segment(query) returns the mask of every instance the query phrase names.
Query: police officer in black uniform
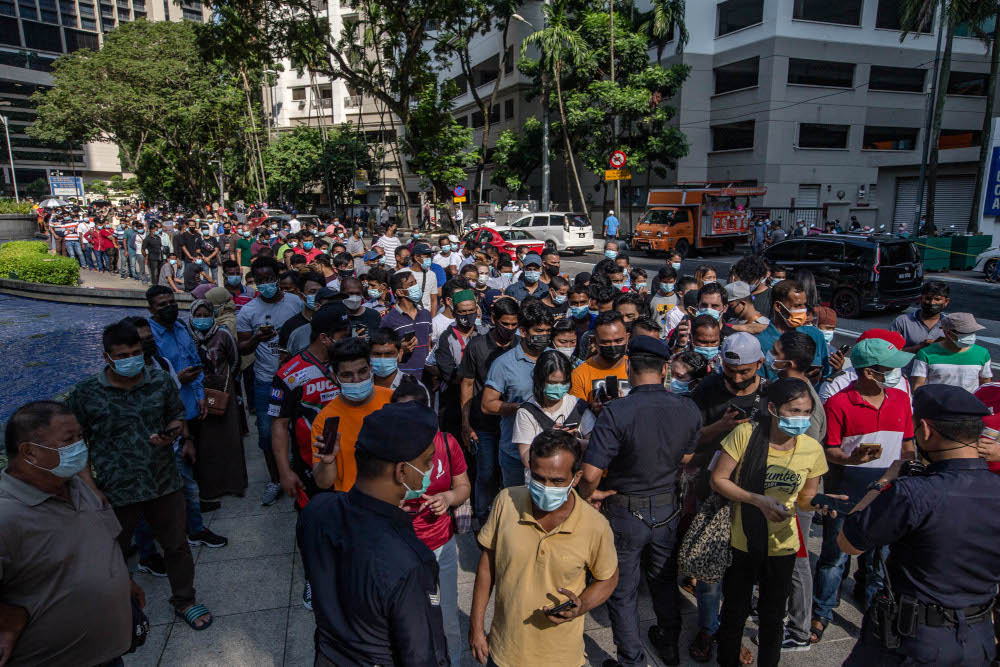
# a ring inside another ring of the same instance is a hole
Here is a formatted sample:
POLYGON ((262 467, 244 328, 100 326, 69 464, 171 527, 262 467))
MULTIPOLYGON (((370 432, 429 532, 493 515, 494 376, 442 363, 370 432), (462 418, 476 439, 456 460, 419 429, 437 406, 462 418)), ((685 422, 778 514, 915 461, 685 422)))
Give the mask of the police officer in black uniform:
POLYGON ((845 522, 837 543, 844 552, 855 555, 885 544, 891 547, 886 565, 886 583, 865 614, 861 637, 844 664, 852 666, 918 664, 977 666, 989 664, 996 652, 991 611, 1000 575, 1000 477, 990 471, 975 447, 989 408, 967 391, 955 386, 936 384, 917 389, 912 400, 918 453, 929 462, 925 469, 898 461, 872 487, 845 522))
POLYGON ((692 458, 702 420, 697 406, 688 398, 668 393, 663 386, 671 353, 664 341, 639 335, 628 344, 629 395, 606 404, 592 432, 584 458, 583 477, 578 487, 581 497, 600 503, 613 531, 619 560, 620 580, 607 603, 619 660, 606 660, 605 666, 618 664, 627 667, 647 664, 640 632, 637 599, 642 561, 658 624, 649 630, 649 637, 666 665, 679 665, 678 641, 681 628, 677 574, 677 531, 679 507, 676 492, 677 469, 692 458))
POLYGON ((438 566, 433 552, 415 536, 411 516, 399 507, 403 500, 426 492, 434 453, 433 440, 438 430, 435 413, 417 402, 390 404, 365 417, 356 444, 357 480, 348 493, 321 494, 311 499, 301 514, 298 529, 299 544, 313 590, 313 607, 317 626, 315 640, 317 667, 364 665, 426 667, 449 665, 438 587, 438 566))

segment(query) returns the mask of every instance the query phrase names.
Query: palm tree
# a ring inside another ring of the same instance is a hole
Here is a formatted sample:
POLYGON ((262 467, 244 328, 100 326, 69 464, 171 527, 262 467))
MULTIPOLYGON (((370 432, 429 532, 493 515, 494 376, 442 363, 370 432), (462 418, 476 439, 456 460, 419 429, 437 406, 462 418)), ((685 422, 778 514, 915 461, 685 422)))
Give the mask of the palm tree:
POLYGON ((686 28, 685 19, 685 0, 654 0, 649 16, 650 39, 657 45, 657 63, 659 64, 667 42, 671 37, 676 36, 677 41, 675 50, 678 54, 682 52, 689 40, 689 34, 686 28))
POLYGON ((973 204, 970 214, 968 229, 970 233, 981 231, 979 227, 979 220, 986 166, 990 151, 992 123, 998 72, 1000 68, 1000 12, 1000 0, 983 1, 981 9, 983 14, 992 16, 994 23, 992 34, 984 33, 977 24, 975 29, 976 35, 985 43, 991 54, 991 66, 986 88, 986 105, 982 127, 980 146, 980 156, 978 164, 973 204))
POLYGON ((552 78, 555 84, 565 151, 573 176, 581 210, 586 210, 586 202, 583 192, 570 141, 562 93, 561 82, 564 68, 583 65, 589 55, 589 50, 582 35, 571 27, 567 0, 553 0, 551 4, 542 5, 546 26, 525 38, 522 43, 521 54, 523 58, 529 46, 537 46, 540 51, 540 67, 542 74, 543 103, 548 105, 549 91, 548 77, 552 78))

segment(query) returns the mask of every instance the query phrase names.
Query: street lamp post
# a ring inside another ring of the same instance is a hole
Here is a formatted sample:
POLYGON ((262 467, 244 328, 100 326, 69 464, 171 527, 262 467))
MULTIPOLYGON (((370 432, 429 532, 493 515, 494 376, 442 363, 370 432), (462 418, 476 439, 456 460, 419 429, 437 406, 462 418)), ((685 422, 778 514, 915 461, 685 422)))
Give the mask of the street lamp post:
MULTIPOLYGON (((19 203, 19 196, 17 188, 16 175, 10 140, 8 121, 8 117, 4 115, 0 115, 0 121, 2 121, 4 126, 9 159, 11 167, 11 176, 16 202, 19 203)), ((0 102, 0 106, 10 106, 12 103, 4 101, 5 102, 0 102)))

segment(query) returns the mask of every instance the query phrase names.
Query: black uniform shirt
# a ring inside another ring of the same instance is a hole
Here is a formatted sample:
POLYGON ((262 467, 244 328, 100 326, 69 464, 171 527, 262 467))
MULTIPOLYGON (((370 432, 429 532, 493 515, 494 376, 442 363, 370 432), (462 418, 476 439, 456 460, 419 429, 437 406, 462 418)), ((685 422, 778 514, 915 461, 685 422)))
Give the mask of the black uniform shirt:
POLYGON ((628 396, 614 400, 605 405, 595 424, 583 462, 608 471, 600 485, 601 490, 614 490, 622 494, 646 496, 673 492, 681 458, 694 451, 698 432, 702 425, 701 415, 696 405, 689 398, 670 393, 660 384, 633 386, 628 396))
POLYGON ((930 464, 927 476, 899 478, 883 491, 868 507, 849 516, 844 525, 844 536, 856 548, 866 550, 885 545, 891 545, 886 567, 895 593, 914 595, 920 602, 956 609, 985 604, 994 596, 1000 572, 1000 476, 989 471, 986 462, 978 458, 947 460, 930 464))
POLYGON ((302 512, 298 528, 298 538, 307 577, 312 584, 317 649, 336 665, 390 665, 420 667, 443 666, 449 664, 438 589, 438 566, 433 552, 415 536, 411 516, 401 509, 365 494, 355 488, 346 493, 321 494, 310 501, 302 512))

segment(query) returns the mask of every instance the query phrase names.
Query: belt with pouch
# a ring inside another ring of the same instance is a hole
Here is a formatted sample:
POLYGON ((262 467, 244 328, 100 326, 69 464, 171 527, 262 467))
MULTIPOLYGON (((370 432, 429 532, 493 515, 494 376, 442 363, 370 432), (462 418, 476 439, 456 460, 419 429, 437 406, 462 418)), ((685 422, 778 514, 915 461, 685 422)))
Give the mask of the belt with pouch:
POLYGON ((647 496, 641 496, 616 493, 604 499, 602 503, 624 507, 631 512, 664 505, 672 505, 677 503, 677 498, 675 493, 664 493, 647 496))
POLYGON ((965 612, 966 622, 971 625, 988 617, 993 607, 993 602, 984 604, 967 607, 961 610, 948 609, 934 605, 919 604, 917 615, 920 623, 929 627, 953 627, 958 625, 957 611, 965 612))

